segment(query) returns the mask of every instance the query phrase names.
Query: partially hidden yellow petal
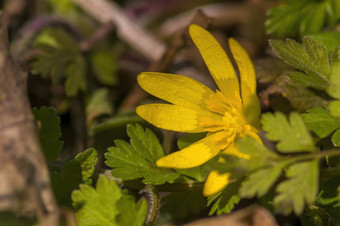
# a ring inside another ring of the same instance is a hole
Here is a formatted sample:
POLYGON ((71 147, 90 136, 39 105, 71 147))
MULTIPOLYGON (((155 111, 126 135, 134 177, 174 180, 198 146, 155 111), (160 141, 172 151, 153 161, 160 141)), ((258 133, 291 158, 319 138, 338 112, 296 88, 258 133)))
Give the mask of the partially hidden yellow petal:
POLYGON ((150 123, 160 128, 167 130, 171 130, 179 132, 204 132, 204 130, 198 123, 198 112, 194 110, 181 106, 169 104, 149 104, 138 106, 136 110, 137 114, 150 123))
POLYGON ((234 142, 232 143, 224 150, 223 151, 222 153, 224 154, 236 156, 236 157, 245 159, 249 159, 250 157, 249 155, 240 151, 237 147, 234 142))
POLYGON ((259 144, 263 145, 263 143, 257 132, 253 131, 250 131, 246 134, 249 136, 250 136, 256 140, 259 144))
POLYGON ((215 194, 219 192, 225 188, 229 183, 230 174, 228 173, 226 173, 220 174, 218 171, 212 170, 209 174, 205 182, 203 190, 203 195, 206 196, 210 196, 215 194))
POLYGON ((233 67, 227 55, 223 49, 213 36, 206 30, 198 25, 192 24, 189 28, 189 32, 192 39, 199 50, 212 76, 223 95, 230 100, 231 105, 233 100, 239 99, 239 84, 237 76, 233 67))
POLYGON ((153 95, 159 98, 174 104, 184 106, 188 108, 197 109, 206 109, 204 100, 210 96, 215 94, 212 90, 201 83, 197 81, 186 76, 181 75, 161 73, 151 72, 142 72, 137 78, 138 83, 144 90, 153 95))
POLYGON ((230 38, 229 41, 229 46, 236 62, 240 73, 241 90, 241 94, 243 103, 243 112, 249 123, 256 127, 258 127, 260 112, 260 107, 256 92, 256 79, 255 70, 250 58, 245 49, 234 39, 230 38))
POLYGON ((218 132, 207 136, 203 139, 202 139, 179 151, 170 154, 166 156, 161 158, 156 162, 157 166, 161 167, 172 168, 182 169, 195 167, 203 164, 208 161, 219 153, 221 149, 222 145, 220 139, 221 134, 218 132))

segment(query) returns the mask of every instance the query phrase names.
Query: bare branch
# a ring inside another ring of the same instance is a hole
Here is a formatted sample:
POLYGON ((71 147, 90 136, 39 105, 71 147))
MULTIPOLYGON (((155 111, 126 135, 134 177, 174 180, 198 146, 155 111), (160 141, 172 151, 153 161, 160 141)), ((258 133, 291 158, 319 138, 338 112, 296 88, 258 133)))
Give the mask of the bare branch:
POLYGON ((103 24, 112 23, 115 25, 118 34, 121 39, 128 43, 131 47, 135 49, 144 55, 151 60, 158 60, 161 56, 165 49, 165 45, 159 41, 154 37, 145 31, 135 22, 126 15, 123 10, 118 5, 113 2, 110 2, 106 0, 72 0, 76 3, 85 10, 85 11, 103 24))

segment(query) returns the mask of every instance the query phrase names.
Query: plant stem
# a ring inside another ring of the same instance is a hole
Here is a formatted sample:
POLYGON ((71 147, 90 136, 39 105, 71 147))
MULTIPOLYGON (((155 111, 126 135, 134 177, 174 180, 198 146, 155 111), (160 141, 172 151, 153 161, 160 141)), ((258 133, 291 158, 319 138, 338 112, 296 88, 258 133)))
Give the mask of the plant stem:
POLYGON ((335 156, 340 156, 340 149, 329 149, 331 150, 327 150, 319 152, 305 154, 299 155, 293 157, 291 156, 287 157, 286 165, 288 165, 295 162, 311 160, 317 159, 321 159, 326 157, 335 156))
POLYGON ((160 201, 158 189, 155 186, 151 185, 146 185, 144 189, 141 192, 145 194, 146 197, 149 204, 149 209, 148 214, 146 220, 146 225, 154 225, 158 217, 160 205, 160 201))

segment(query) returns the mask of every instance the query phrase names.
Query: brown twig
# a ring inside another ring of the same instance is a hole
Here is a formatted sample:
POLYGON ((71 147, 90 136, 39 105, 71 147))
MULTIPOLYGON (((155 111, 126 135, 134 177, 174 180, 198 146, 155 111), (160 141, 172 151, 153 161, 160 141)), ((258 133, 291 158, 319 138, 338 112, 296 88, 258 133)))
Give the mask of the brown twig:
POLYGON ((11 55, 7 35, 7 29, 0 23, 0 127, 0 210, 11 210, 26 216, 37 216, 46 225, 58 225, 58 209, 50 185, 50 181, 45 159, 42 153, 36 124, 32 114, 27 95, 26 84, 26 77, 20 70, 11 55))
POLYGON ((133 48, 144 55, 151 60, 158 60, 163 53, 166 46, 154 37, 145 31, 136 23, 125 14, 123 9, 120 8, 117 4, 112 1, 104 0, 72 0, 82 8, 89 14, 102 23, 106 24, 109 23, 113 23, 117 29, 117 33, 120 38, 126 42, 133 48))
POLYGON ((88 51, 94 48, 96 45, 98 43, 110 33, 115 29, 115 27, 113 23, 106 23, 108 24, 104 24, 95 31, 89 38, 82 40, 79 44, 80 49, 83 51, 88 51))

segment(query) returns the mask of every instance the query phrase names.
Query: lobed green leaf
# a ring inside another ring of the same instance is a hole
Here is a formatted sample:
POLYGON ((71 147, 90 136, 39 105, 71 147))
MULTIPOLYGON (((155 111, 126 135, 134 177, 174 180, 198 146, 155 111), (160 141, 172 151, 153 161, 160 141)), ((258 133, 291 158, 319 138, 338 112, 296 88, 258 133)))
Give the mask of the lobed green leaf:
POLYGON ((211 206, 211 211, 210 209, 209 215, 212 215, 216 213, 218 215, 226 214, 231 212, 237 203, 238 204, 242 198, 238 195, 238 191, 241 185, 242 180, 240 179, 235 182, 231 183, 221 192, 215 195, 208 197, 208 206, 211 206))
POLYGON ((80 226, 103 226, 134 225, 136 226, 143 225, 147 214, 147 205, 146 200, 142 199, 136 203, 133 197, 128 195, 123 194, 119 187, 118 187, 114 181, 110 180, 104 176, 100 176, 97 182, 95 189, 90 186, 82 183, 79 190, 75 190, 72 194, 73 207, 75 208, 77 221, 80 226))
POLYGON ((72 191, 78 188, 79 184, 84 183, 89 184, 93 183, 90 178, 94 171, 94 167, 97 162, 97 151, 93 148, 88 148, 85 152, 78 154, 75 158, 64 165, 60 173, 55 172, 51 174, 51 184, 57 200, 60 205, 71 205, 71 195, 72 191))
POLYGON ((337 117, 332 116, 328 110, 323 108, 317 108, 313 109, 307 110, 307 113, 301 114, 301 116, 308 130, 309 130, 315 133, 319 138, 323 138, 328 136, 329 135, 335 130, 339 128, 340 128, 340 118, 335 118, 337 117))
POLYGON ((75 96, 80 91, 85 91, 87 87, 86 70, 86 65, 85 60, 78 47, 78 45, 74 39, 62 29, 58 28, 51 28, 45 30, 39 34, 34 44, 40 51, 34 56, 34 60, 31 64, 33 74, 39 74, 43 77, 50 77, 53 82, 55 83, 61 80, 62 78, 66 78, 65 83, 65 89, 67 96, 75 96))
POLYGON ((39 109, 35 108, 32 109, 32 112, 38 124, 40 141, 45 157, 47 161, 52 161, 58 158, 63 146, 63 141, 59 140, 62 136, 60 126, 61 120, 54 108, 44 106, 39 109))
POLYGON ((318 160, 306 162, 297 163, 289 167, 286 173, 288 179, 282 182, 278 185, 276 190, 278 194, 275 197, 273 201, 276 208, 279 212, 285 215, 290 214, 293 210, 296 215, 301 215, 303 211, 305 205, 313 203, 316 197, 318 190, 318 181, 319 173, 318 160))
POLYGON ((304 86, 323 90, 327 88, 330 84, 329 77, 331 73, 328 54, 326 48, 308 37, 304 37, 302 45, 291 39, 287 39, 285 44, 282 40, 271 40, 270 43, 273 49, 284 61, 300 70, 304 71, 304 73, 299 72, 295 72, 290 74, 290 78, 304 86))
POLYGON ((276 112, 275 114, 267 113, 262 115, 261 121, 263 129, 267 132, 266 137, 273 141, 277 141, 278 143, 276 147, 280 151, 284 153, 295 152, 301 152, 305 151, 314 152, 315 150, 314 143, 302 119, 298 113, 294 112, 289 115, 289 122, 282 112, 276 112))
POLYGON ((279 177, 281 175, 283 168, 283 164, 279 164, 272 167, 268 167, 262 168, 250 174, 242 183, 241 187, 239 191, 240 196, 246 198, 251 198, 255 196, 259 197, 259 198, 266 194, 279 177))
POLYGON ((156 165, 156 161, 160 158, 164 156, 164 151, 157 138, 149 129, 144 130, 140 125, 136 124, 135 125, 129 124, 127 127, 127 132, 130 138, 131 146, 128 142, 121 140, 114 140, 115 146, 108 148, 108 151, 105 155, 106 160, 105 164, 112 168, 112 175, 123 180, 131 180, 141 178, 143 178, 143 183, 148 184, 163 184, 166 182, 172 182, 180 175, 169 169, 159 168, 156 165))

